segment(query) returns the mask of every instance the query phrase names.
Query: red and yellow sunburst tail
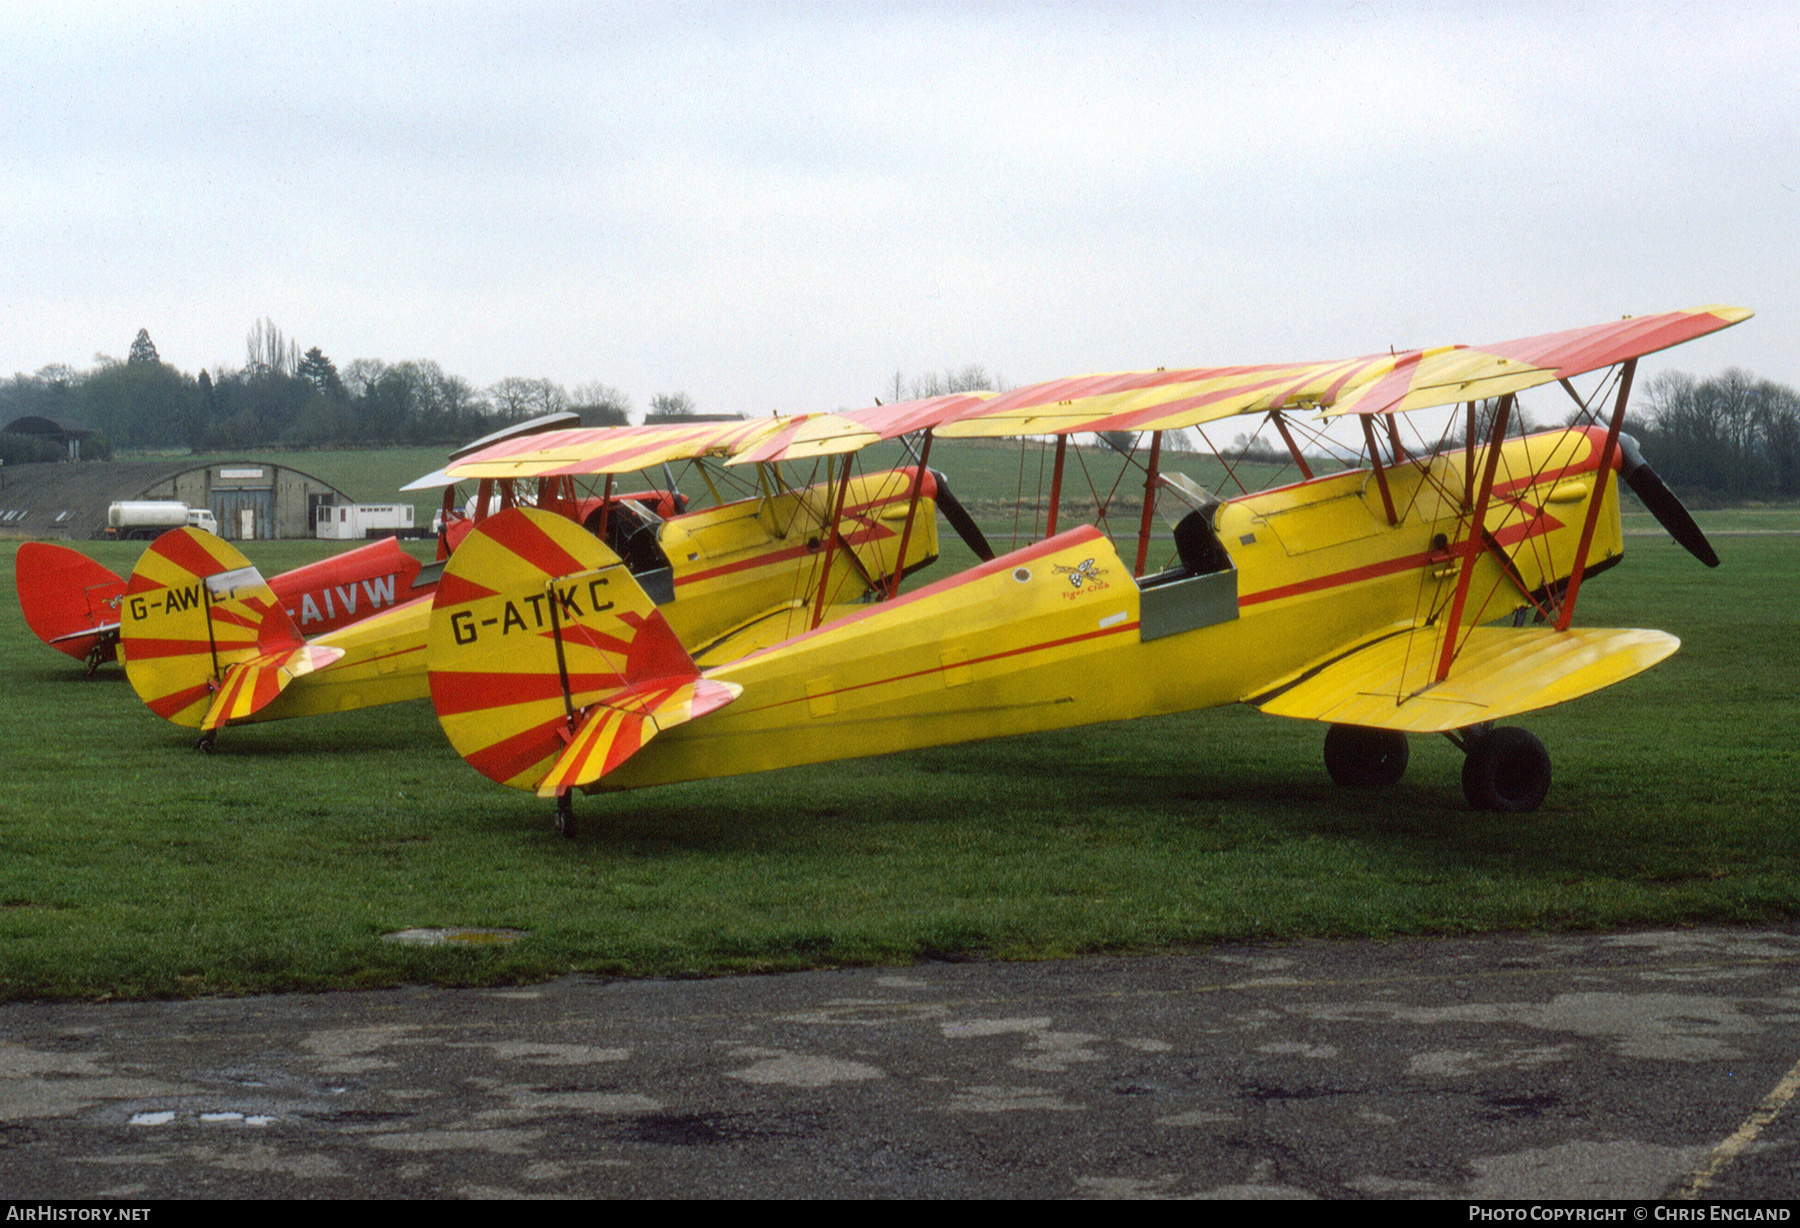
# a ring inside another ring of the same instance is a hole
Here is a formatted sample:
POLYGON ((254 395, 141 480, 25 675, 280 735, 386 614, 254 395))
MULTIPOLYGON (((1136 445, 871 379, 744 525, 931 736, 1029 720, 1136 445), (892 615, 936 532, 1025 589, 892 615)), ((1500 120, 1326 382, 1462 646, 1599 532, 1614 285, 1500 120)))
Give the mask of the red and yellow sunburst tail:
POLYGON ((499 783, 554 795, 593 781, 641 747, 656 732, 731 702, 738 688, 705 680, 650 599, 610 549, 568 519, 532 509, 510 509, 482 521, 451 557, 435 595, 426 645, 432 700, 451 745, 475 768, 499 783))
POLYGON ((17 549, 15 579, 22 615, 35 634, 48 645, 76 659, 89 661, 90 667, 114 659, 120 618, 119 606, 127 581, 97 562, 70 548, 43 542, 25 542, 17 549))
POLYGON ((233 546, 202 530, 184 527, 162 535, 147 551, 129 579, 121 605, 121 641, 128 679, 150 710, 178 725, 212 729, 266 703, 280 690, 265 683, 243 690, 246 679, 232 677, 233 666, 301 653, 306 644, 260 574, 233 546), (237 696, 215 715, 214 709, 229 687, 237 696))
POLYGON ((598 699, 582 710, 563 750, 536 788, 540 797, 550 798, 592 784, 631 757, 658 733, 721 708, 743 693, 740 685, 701 678, 697 670, 692 677, 669 676, 636 680, 598 699))

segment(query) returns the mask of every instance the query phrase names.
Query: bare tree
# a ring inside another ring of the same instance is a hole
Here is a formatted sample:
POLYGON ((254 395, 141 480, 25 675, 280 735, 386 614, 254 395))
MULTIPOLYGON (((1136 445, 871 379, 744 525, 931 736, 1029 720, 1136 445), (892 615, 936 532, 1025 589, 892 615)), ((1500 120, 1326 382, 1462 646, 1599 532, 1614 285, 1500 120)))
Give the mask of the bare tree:
MULTIPOLYGON (((910 394, 912 399, 922 399, 944 395, 976 391, 993 391, 1002 386, 983 364, 969 363, 958 369, 947 368, 942 372, 927 372, 911 381, 910 394)), ((902 375, 896 371, 893 384, 897 399, 907 399, 899 394, 902 384, 902 375)))
POLYGON ((358 358, 346 365, 342 372, 342 379, 352 397, 359 399, 368 395, 387 368, 387 364, 379 359, 358 358))
POLYGON ((660 393, 651 397, 646 422, 654 418, 660 420, 679 420, 696 416, 697 408, 693 398, 684 391, 671 394, 660 393))
POLYGON ((947 372, 947 390, 951 392, 965 392, 993 390, 994 383, 985 366, 977 363, 970 363, 954 373, 947 372))
POLYGON ((287 339, 271 319, 265 317, 253 325, 246 338, 247 359, 246 370, 249 374, 266 373, 280 375, 291 375, 297 370, 300 360, 300 353, 296 342, 287 339))
POLYGON ((940 375, 935 372, 929 372, 913 379, 911 386, 911 399, 925 399, 942 395, 949 391, 940 375))
POLYGON ((569 396, 562 386, 548 379, 531 379, 519 377, 507 377, 492 385, 487 391, 495 411, 501 419, 508 421, 523 420, 565 410, 570 406, 569 396))
POLYGON ((1704 382, 1682 372, 1667 372, 1651 380, 1641 401, 1640 440, 1658 470, 1672 485, 1696 486, 1735 497, 1766 493, 1800 494, 1800 395, 1789 388, 1733 367, 1704 382))
POLYGON ((571 409, 581 414, 583 425, 588 427, 621 426, 629 424, 630 398, 618 389, 597 381, 577 385, 570 393, 571 409))

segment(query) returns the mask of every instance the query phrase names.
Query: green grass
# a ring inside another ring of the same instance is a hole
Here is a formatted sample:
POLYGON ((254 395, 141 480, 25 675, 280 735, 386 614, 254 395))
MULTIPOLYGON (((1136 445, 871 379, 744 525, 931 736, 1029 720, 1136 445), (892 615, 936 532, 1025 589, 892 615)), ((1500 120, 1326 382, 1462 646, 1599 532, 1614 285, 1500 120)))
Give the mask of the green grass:
MULTIPOLYGON (((1320 763, 1321 727, 1229 709, 581 800, 581 839, 556 838, 544 803, 483 781, 449 751, 425 703, 227 731, 210 757, 139 705, 116 666, 93 679, 31 637, 11 600, 0 602, 0 734, 7 748, 0 807, 0 998, 162 996, 438 982, 501 983, 564 974, 689 975, 980 956, 1022 958, 1161 949, 1235 939, 1763 922, 1800 915, 1792 815, 1800 805, 1795 614, 1800 538, 1763 535, 1720 539, 1724 567, 1709 573, 1667 541, 1633 538, 1625 564, 1583 588, 1582 624, 1662 627, 1683 637, 1681 653, 1612 690, 1522 720, 1550 746, 1557 778, 1544 809, 1526 818, 1469 813, 1459 791, 1460 754, 1443 739, 1417 738, 1407 779, 1384 794, 1347 793, 1331 786, 1320 763), (529 932, 518 944, 471 949, 395 947, 380 935, 407 927, 514 927, 529 932)), ((249 554, 271 573, 331 551, 327 543, 252 543, 249 554)), ((107 565, 128 572, 136 546, 92 546, 107 565)), ((0 547, 0 582, 9 586, 14 547, 0 547)))

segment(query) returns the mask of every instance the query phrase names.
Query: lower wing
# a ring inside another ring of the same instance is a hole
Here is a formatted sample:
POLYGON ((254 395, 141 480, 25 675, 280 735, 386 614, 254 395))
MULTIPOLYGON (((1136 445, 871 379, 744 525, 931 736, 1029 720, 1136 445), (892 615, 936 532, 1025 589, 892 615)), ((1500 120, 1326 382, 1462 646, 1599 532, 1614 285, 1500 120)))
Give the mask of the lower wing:
POLYGON ((1271 715, 1418 733, 1445 732, 1561 703, 1601 689, 1635 675, 1671 655, 1680 644, 1676 637, 1654 630, 1518 628, 1489 626, 1473 628, 1443 681, 1432 682, 1438 662, 1438 645, 1428 631, 1410 628, 1364 645, 1245 699, 1271 715))

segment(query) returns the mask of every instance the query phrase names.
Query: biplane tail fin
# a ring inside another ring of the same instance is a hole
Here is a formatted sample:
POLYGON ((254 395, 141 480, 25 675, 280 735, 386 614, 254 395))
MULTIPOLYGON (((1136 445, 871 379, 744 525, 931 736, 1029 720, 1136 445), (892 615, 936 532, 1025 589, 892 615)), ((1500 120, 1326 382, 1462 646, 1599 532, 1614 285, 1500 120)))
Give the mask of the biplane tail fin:
POLYGON ((145 705, 173 723, 210 732, 223 725, 248 720, 270 704, 294 679, 331 663, 343 654, 337 649, 309 646, 258 571, 232 545, 203 530, 183 527, 161 535, 144 555, 127 583, 121 604, 121 640, 128 678, 145 705))
POLYGON ((51 543, 25 542, 16 554, 15 581, 21 610, 32 631, 47 645, 87 664, 90 674, 103 662, 115 660, 120 625, 119 606, 126 587, 125 579, 78 551, 51 543))
POLYGON ((475 768, 499 783, 553 797, 597 781, 662 731, 715 710, 736 698, 742 688, 705 678, 642 588, 610 549, 570 520, 533 509, 513 508, 484 519, 450 558, 436 592, 427 639, 431 697, 451 745, 475 768))
POLYGON ((1448 732, 1555 705, 1613 685, 1665 659, 1680 646, 1677 637, 1653 630, 1480 626, 1469 631, 1445 679, 1433 682, 1440 649, 1432 628, 1400 628, 1245 699, 1267 714, 1411 733, 1448 732))

